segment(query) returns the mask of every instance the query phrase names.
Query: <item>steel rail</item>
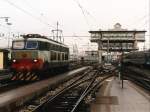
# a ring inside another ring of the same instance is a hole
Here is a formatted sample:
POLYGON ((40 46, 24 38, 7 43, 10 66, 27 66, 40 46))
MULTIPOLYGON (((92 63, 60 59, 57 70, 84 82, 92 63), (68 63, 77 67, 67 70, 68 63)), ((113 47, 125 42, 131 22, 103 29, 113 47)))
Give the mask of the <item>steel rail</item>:
MULTIPOLYGON (((75 105, 71 112, 75 112, 77 109, 82 100, 92 91, 93 91, 94 88, 96 88, 102 84, 102 82, 103 82, 107 79, 114 76, 115 75, 110 75, 103 78, 103 79, 98 82, 92 87, 91 88, 87 87, 88 89, 89 90, 85 90, 85 91, 81 96, 75 105)), ((92 81, 91 83, 93 83, 92 81)), ((89 86, 91 86, 90 84, 89 86)))
POLYGON ((93 84, 95 82, 96 76, 98 73, 97 71, 95 77, 93 77, 92 81, 91 81, 84 91, 81 95, 77 102, 76 103, 74 107, 71 111, 72 112, 74 112, 77 108, 80 103, 83 99, 89 90, 89 89, 93 84))
POLYGON ((67 91, 81 84, 90 80, 92 79, 90 78, 83 81, 81 81, 77 83, 76 82, 84 78, 87 74, 91 72, 91 70, 89 71, 85 73, 84 73, 82 77, 80 77, 74 81, 69 85, 64 88, 57 93, 56 94, 56 95, 52 96, 54 97, 51 97, 48 99, 43 103, 38 106, 38 107, 31 111, 31 112, 35 112, 39 111, 48 104, 53 101, 58 97, 60 96, 67 91))
POLYGON ((148 83, 144 81, 138 80, 132 77, 127 77, 129 80, 143 88, 149 91, 150 91, 150 82, 148 83))
POLYGON ((148 70, 146 74, 146 72, 142 72, 144 71, 140 69, 135 67, 126 67, 125 71, 124 69, 124 73, 125 75, 124 76, 129 80, 141 87, 146 90, 150 91, 150 75, 148 74, 148 70))
MULTIPOLYGON (((81 97, 81 99, 83 95, 88 93, 86 92, 92 89, 90 89, 90 88, 94 82, 95 80, 98 76, 97 77, 98 73, 100 73, 98 70, 98 72, 96 72, 92 75, 94 75, 94 79, 93 77, 85 80, 84 81, 80 81, 80 82, 74 84, 74 82, 77 82, 75 81, 71 84, 73 85, 70 85, 65 88, 59 92, 54 96, 53 97, 48 99, 48 100, 41 104, 31 112, 43 111, 44 107, 45 109, 49 103, 53 101, 57 98, 63 94, 67 91, 80 85, 81 84, 82 84, 88 81, 92 80, 90 84, 89 85, 82 94, 81 97)), ((106 73, 110 73, 113 71, 111 70, 106 73)), ((105 74, 103 73, 101 73, 101 74, 105 74)), ((115 72, 115 69, 114 70, 115 72)))

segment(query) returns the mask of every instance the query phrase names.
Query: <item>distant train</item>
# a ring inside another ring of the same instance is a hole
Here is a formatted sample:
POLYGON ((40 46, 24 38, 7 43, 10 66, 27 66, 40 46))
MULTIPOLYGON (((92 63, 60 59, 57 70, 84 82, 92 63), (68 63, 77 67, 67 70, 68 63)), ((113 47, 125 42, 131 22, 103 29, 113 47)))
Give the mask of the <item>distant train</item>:
POLYGON ((150 51, 135 51, 137 52, 132 52, 124 55, 123 58, 123 63, 127 65, 133 65, 141 67, 150 67, 150 51))
MULTIPOLYGON (((40 77, 44 77, 44 74, 43 72, 47 70, 60 69, 58 68, 64 69, 68 69, 69 65, 69 48, 65 45, 61 43, 47 38, 47 37, 39 35, 40 34, 28 34, 23 36, 23 39, 17 39, 12 42, 12 51, 11 58, 12 60, 11 69, 14 73, 15 74, 12 78, 12 80, 26 80, 26 79, 30 80, 29 75, 31 78, 31 73, 43 73, 43 74, 40 74, 40 76, 35 76, 37 77, 33 79, 37 79, 40 77), (17 76, 16 74, 17 72, 17 76)), ((36 75, 32 76, 33 77, 36 75)))

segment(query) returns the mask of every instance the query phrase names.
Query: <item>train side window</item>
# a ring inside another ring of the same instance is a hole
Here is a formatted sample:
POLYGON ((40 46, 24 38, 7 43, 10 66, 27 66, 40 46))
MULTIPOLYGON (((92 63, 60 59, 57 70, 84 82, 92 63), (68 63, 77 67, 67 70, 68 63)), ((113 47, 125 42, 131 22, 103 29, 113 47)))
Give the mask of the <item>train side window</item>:
POLYGON ((47 50, 48 48, 48 43, 44 42, 39 42, 40 46, 39 44, 39 49, 42 50, 47 50))
POLYGON ((58 57, 57 54, 58 56, 57 52, 54 52, 55 56, 55 60, 57 60, 58 57))
POLYGON ((50 55, 51 54, 50 58, 51 58, 52 61, 54 56, 53 55, 53 51, 51 51, 50 55))
POLYGON ((61 60, 61 53, 58 53, 57 57, 58 55, 58 58, 56 59, 61 60))
POLYGON ((40 50, 49 50, 49 43, 47 42, 40 42, 40 50))
POLYGON ((69 54, 65 53, 65 60, 68 60, 68 55, 69 54))
POLYGON ((63 52, 62 55, 62 60, 64 60, 64 56, 65 57, 63 52))
POLYGON ((56 60, 57 58, 57 53, 53 51, 51 51, 51 60, 56 60))

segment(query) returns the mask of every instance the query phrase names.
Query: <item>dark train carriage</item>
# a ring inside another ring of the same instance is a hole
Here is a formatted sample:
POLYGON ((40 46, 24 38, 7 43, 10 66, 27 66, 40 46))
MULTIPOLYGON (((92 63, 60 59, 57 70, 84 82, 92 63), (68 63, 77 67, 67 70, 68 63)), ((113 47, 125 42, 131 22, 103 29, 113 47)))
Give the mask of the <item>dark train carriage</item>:
POLYGON ((123 63, 129 65, 142 66, 149 67, 150 65, 150 51, 135 51, 137 52, 132 52, 124 55, 123 59, 123 63))
POLYGON ((16 72, 36 72, 34 71, 42 72, 48 70, 52 70, 56 68, 67 69, 69 65, 69 60, 68 62, 69 54, 69 48, 65 45, 61 43, 54 41, 43 36, 41 36, 37 34, 29 34, 24 36, 24 39, 18 39, 13 41, 12 50, 12 62, 11 69, 16 72))

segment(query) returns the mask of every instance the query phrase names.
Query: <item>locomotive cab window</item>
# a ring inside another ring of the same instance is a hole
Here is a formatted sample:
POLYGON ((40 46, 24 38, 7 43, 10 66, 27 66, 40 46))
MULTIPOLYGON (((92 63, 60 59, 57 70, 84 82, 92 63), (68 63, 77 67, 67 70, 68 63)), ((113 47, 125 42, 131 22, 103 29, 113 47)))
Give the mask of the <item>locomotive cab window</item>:
POLYGON ((37 41, 27 41, 26 44, 25 48, 26 46, 26 49, 37 49, 38 45, 37 41))
POLYGON ((12 47, 13 45, 13 49, 24 49, 24 45, 25 45, 24 41, 14 41, 12 47))

